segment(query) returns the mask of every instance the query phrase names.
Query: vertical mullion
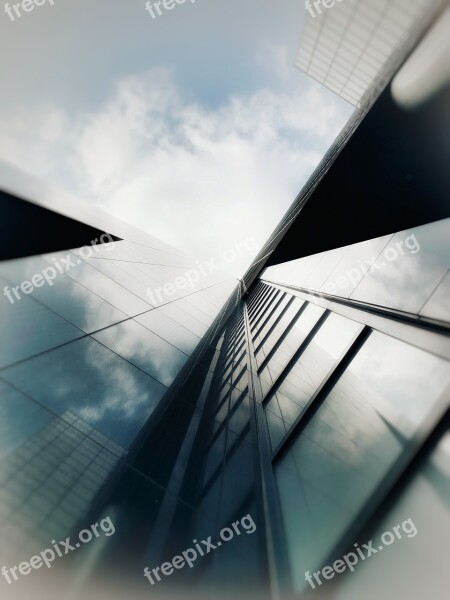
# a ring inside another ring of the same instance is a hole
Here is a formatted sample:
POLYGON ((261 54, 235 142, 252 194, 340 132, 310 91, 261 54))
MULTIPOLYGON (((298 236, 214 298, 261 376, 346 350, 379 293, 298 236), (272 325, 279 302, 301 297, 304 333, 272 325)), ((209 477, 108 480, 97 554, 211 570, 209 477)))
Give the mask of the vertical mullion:
POLYGON ((259 380, 257 376, 257 366, 251 334, 249 318, 246 305, 244 303, 245 331, 246 335, 249 378, 249 389, 252 393, 252 429, 256 445, 257 453, 256 457, 259 475, 261 513, 263 518, 266 547, 266 557, 269 574, 269 581, 273 598, 277 600, 289 596, 292 591, 292 581, 285 538, 282 533, 283 529, 281 510, 271 457, 271 450, 262 402, 262 392, 259 380))

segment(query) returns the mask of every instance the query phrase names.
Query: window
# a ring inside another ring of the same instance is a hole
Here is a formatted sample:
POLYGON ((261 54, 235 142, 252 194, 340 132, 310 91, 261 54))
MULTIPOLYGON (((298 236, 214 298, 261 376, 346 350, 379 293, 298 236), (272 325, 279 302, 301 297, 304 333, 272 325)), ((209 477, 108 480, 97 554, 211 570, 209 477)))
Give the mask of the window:
POLYGON ((423 420, 436 403, 450 381, 450 369, 447 361, 378 333, 372 333, 300 435, 275 465, 275 472, 278 485, 288 547, 296 589, 303 589, 305 571, 322 567, 328 555, 370 497, 382 486, 384 477, 399 457, 411 443, 412 437, 423 420))
POLYGON ((267 415, 271 437, 273 427, 274 437, 271 444, 274 451, 278 444, 274 440, 281 441, 275 432, 283 430, 288 432, 313 395, 334 367, 357 334, 362 330, 362 326, 353 321, 336 314, 330 314, 275 393, 266 406, 267 415))

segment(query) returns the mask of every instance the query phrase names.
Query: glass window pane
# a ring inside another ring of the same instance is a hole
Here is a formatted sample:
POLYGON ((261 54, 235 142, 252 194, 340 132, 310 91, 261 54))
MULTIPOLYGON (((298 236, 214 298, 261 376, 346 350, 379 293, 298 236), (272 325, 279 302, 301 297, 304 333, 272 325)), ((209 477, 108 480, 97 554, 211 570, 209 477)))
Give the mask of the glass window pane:
POLYGON ((61 415, 67 411, 77 415, 89 424, 124 447, 128 446, 142 427, 168 389, 91 338, 84 338, 5 370, 2 374, 3 378, 56 414, 61 415))
POLYGON ((373 597, 381 598, 385 597, 417 599, 428 598, 445 598, 450 588, 450 575, 448 567, 448 542, 450 535, 450 431, 442 439, 427 461, 423 464, 391 510, 386 515, 373 536, 375 548, 384 532, 393 531, 393 527, 400 525, 399 532, 402 537, 389 547, 389 552, 378 554, 376 562, 358 564, 358 568, 343 580, 336 596, 336 600, 359 600, 366 595, 369 588, 373 597))
POLYGON ((230 412, 231 412, 229 421, 228 426, 234 433, 240 435, 244 429, 249 423, 250 417, 250 401, 248 396, 243 396, 240 401, 238 401, 233 407, 230 403, 230 412))
POLYGON ((110 327, 91 336, 141 369, 167 387, 171 384, 182 368, 189 357, 161 338, 133 320, 110 327))
POLYGON ((155 309, 137 317, 134 319, 151 331, 162 337, 188 355, 191 355, 193 351, 199 343, 200 338, 189 330, 174 321, 158 309, 155 309))
POLYGON ((390 240, 393 235, 388 235, 378 238, 362 242, 346 247, 346 253, 322 286, 321 285, 320 291, 334 295, 348 298, 368 271, 373 263, 390 240))
POLYGON ((324 309, 313 304, 309 304, 287 334, 282 343, 276 350, 263 370, 270 368, 273 380, 275 380, 297 351, 300 346, 316 324, 325 311, 324 309))
MULTIPOLYGON (((52 310, 57 314, 86 333, 89 333, 125 319, 129 316, 119 310, 84 286, 71 279, 64 273, 58 273, 54 279, 49 279, 50 283, 41 278, 43 284, 34 287, 30 296, 52 310)), ((26 280, 31 281, 34 276, 41 275, 44 270, 49 268, 50 255, 47 261, 40 257, 34 257, 13 261, 8 261, 0 265, 0 270, 8 279, 17 285, 26 280)))
POLYGON ((321 258, 320 254, 310 256, 269 267, 264 273, 264 278, 275 283, 284 284, 282 283, 290 284, 301 287, 305 287, 305 283, 310 274, 314 272, 320 262, 321 258))
POLYGON ((0 380, 0 458, 14 450, 48 423, 53 418, 52 414, 22 394, 5 383, 0 380))
POLYGON ((86 263, 94 268, 130 292, 134 294, 150 305, 154 305, 155 297, 150 294, 162 285, 157 278, 158 273, 156 271, 159 267, 147 265, 143 265, 144 269, 140 269, 139 266, 128 261, 112 260, 112 256, 107 256, 108 260, 102 260, 97 258, 88 259, 84 259, 86 263))
MULTIPOLYGON (((0 346, 0 368, 9 365, 83 336, 83 332, 47 308, 30 296, 26 296, 16 300, 13 304, 5 299, 0 304, 0 315, 2 342, 0 346)), ((7 285, 5 280, 0 279, 0 287, 7 285)))
MULTIPOLYGON (((358 332, 362 330, 362 326, 351 320, 336 314, 330 314, 327 318, 278 389, 276 394, 269 402, 267 406, 270 410, 274 410, 273 405, 278 403, 280 412, 287 424, 291 425, 300 414, 313 395, 335 365, 358 332)), ((271 371, 272 377, 279 374, 272 367, 271 371)))
MULTIPOLYGON (((145 301, 136 295, 132 293, 108 276, 105 275, 95 268, 86 262, 82 261, 67 273, 68 276, 86 287, 99 296, 129 316, 133 316, 151 309, 152 307, 150 303, 145 301)), ((72 255, 77 263, 79 259, 72 255)))
POLYGON ((292 301, 293 297, 285 293, 280 303, 271 314, 269 311, 268 317, 263 320, 258 326, 253 333, 254 337, 254 342, 256 352, 259 346, 274 324, 281 315, 286 308, 288 304, 292 301))
POLYGON ((450 218, 406 231, 397 233, 350 297, 354 299, 372 303, 417 314, 445 276, 450 266, 450 218))
POLYGON ((450 271, 449 271, 434 292, 420 312, 420 315, 431 318, 450 322, 450 271))
POLYGON ((284 421, 278 416, 271 411, 272 410, 267 409, 265 413, 266 415, 267 422, 269 433, 272 450, 275 451, 285 437, 287 430, 284 421))
POLYGON ((359 352, 289 451, 276 466, 276 471, 290 555, 298 589, 305 585, 304 571, 320 568, 329 553, 367 501, 382 482, 387 472, 404 450, 419 426, 450 382, 449 362, 379 333, 373 333, 359 352), (296 464, 297 476, 286 472, 293 458, 296 464), (286 493, 294 487, 298 504, 286 493), (295 516, 291 510, 295 503, 295 516), (298 505, 303 502, 304 510, 298 505))
POLYGON ((177 301, 162 306, 157 309, 167 316, 188 329, 197 336, 202 337, 206 332, 209 326, 199 320, 178 305, 179 301, 177 301))
MULTIPOLYGON (((268 338, 260 348, 257 353, 256 356, 258 363, 262 363, 264 359, 269 353, 282 336, 298 314, 305 302, 299 298, 295 298, 294 302, 290 306, 285 313, 268 338)), ((304 312, 309 308, 307 306, 304 312)))

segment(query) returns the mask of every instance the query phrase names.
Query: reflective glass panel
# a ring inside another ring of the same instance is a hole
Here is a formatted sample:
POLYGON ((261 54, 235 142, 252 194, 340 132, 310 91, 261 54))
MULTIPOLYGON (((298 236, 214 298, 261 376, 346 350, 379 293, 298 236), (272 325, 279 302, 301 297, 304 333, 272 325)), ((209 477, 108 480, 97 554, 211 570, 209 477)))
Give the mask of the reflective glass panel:
POLYGON ((367 274, 350 297, 356 300, 360 300, 413 313, 418 313, 444 278, 450 267, 450 218, 398 233, 394 236, 367 274))
POLYGON ((360 324, 336 314, 330 314, 290 372, 281 384, 276 393, 267 404, 266 409, 277 414, 284 420, 287 431, 301 413, 307 403, 342 356, 344 352, 356 335, 363 328, 360 324))
POLYGON ((408 445, 417 429, 450 382, 449 362, 379 333, 373 333, 356 356, 311 420, 276 466, 276 476, 278 483, 288 545, 296 586, 300 590, 305 586, 304 573, 321 567, 324 560, 370 497, 381 484, 387 472, 408 445))
MULTIPOLYGON (((309 304, 286 335, 281 344, 270 357, 269 361, 264 368, 262 372, 269 369, 271 373, 273 382, 276 379, 297 351, 300 346, 316 324, 325 311, 324 309, 313 304, 309 304)), ((265 346, 263 353, 267 350, 265 346)))
POLYGON ((167 342, 138 323, 130 319, 129 321, 113 326, 96 333, 92 337, 153 377, 168 388, 171 384, 189 357, 167 342))
POLYGON ((156 309, 136 317, 135 320, 140 323, 151 331, 162 337, 186 354, 191 355, 193 351, 201 339, 185 327, 170 318, 158 309, 156 309))
MULTIPOLYGON (((261 363, 267 355, 292 323, 298 313, 305 303, 304 301, 299 298, 295 298, 294 302, 289 307, 281 319, 272 331, 270 335, 261 347, 259 348, 256 356, 258 363, 261 363)), ((309 310, 308 314, 310 314, 309 310)))
POLYGON ((52 269, 50 255, 47 255, 48 262, 41 257, 32 257, 21 260, 5 262, 0 265, 0 272, 4 273, 6 277, 16 285, 26 280, 30 281, 34 278, 39 286, 34 286, 30 296, 52 310, 57 314, 85 332, 89 333, 128 318, 126 314, 98 296, 84 286, 71 279, 64 273, 55 272, 55 277, 50 277, 53 273, 45 269, 52 269), (48 280, 41 276, 43 272, 48 274, 48 280))
POLYGON ((3 371, 2 377, 56 414, 61 415, 67 411, 72 412, 100 431, 124 447, 128 446, 144 424, 166 392, 165 387, 96 341, 89 338, 84 338, 10 368, 3 371))
MULTIPOLYGON (((426 462, 421 464, 419 470, 390 511, 386 514, 377 530, 372 533, 376 549, 384 532, 391 532, 395 539, 389 546, 389 552, 377 553, 376 562, 360 563, 354 573, 344 576, 336 596, 336 600, 360 600, 369 588, 374 598, 381 598, 385 597, 417 599, 426 598, 446 598, 450 584, 450 576, 448 566, 448 541, 450 537, 450 431, 441 440, 426 462), (392 531, 397 525, 401 539, 392 531)), ((390 536, 383 537, 390 540, 390 536)))
MULTIPOLYGON (((47 308, 30 296, 25 296, 11 304, 5 297, 0 304, 0 317, 2 342, 0 346, 0 368, 9 365, 83 336, 83 332, 47 308)), ((6 281, 0 279, 0 286, 6 285, 6 281)))

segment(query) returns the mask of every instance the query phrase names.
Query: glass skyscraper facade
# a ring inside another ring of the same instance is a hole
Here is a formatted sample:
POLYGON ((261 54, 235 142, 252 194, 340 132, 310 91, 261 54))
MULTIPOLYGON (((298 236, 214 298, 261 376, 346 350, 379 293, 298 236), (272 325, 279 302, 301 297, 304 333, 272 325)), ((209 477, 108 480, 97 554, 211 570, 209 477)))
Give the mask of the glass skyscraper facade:
MULTIPOLYGON (((46 572, 39 570, 12 583, 0 582, 11 597, 27 597, 38 579, 46 597, 145 597, 286 597, 325 593, 325 587, 312 590, 304 574, 316 571, 400 520, 411 518, 424 539, 435 531, 432 547, 444 554, 450 526, 448 506, 448 422, 450 363, 448 288, 450 221, 446 220, 267 268, 245 294, 236 280, 216 275, 155 306, 149 305, 148 286, 170 282, 192 265, 174 251, 119 241, 111 248, 99 248, 94 258, 82 259, 79 250, 71 251, 77 266, 12 304, 4 297, 1 382, 1 563, 13 566, 108 516, 114 522, 115 534, 79 549, 46 572), (152 586, 143 574, 193 546, 193 540, 216 539, 219 530, 249 514, 257 527, 251 535, 242 535, 203 558, 191 569, 183 569, 152 586)), ((428 565, 429 586, 439 599, 447 575, 440 559, 429 561, 430 541, 407 540, 401 549, 389 549, 396 568, 385 568, 382 583, 372 583, 373 573, 365 564, 358 573, 328 583, 326 593, 338 599, 397 590, 399 597, 422 598, 423 584, 410 573, 411 565, 428 565)), ((2 284, 13 287, 62 257, 54 254, 1 263, 2 284)))
MULTIPOLYGON (((179 598, 212 600, 318 598, 341 600, 391 598, 445 600, 450 588, 447 547, 450 531, 450 218, 425 218, 410 202, 414 192, 441 207, 443 183, 434 178, 433 140, 426 161, 419 143, 413 147, 414 160, 387 147, 388 133, 363 156, 362 183, 336 193, 336 171, 347 182, 366 140, 347 156, 364 114, 370 120, 370 103, 361 103, 368 85, 374 101, 372 71, 365 69, 376 53, 378 70, 394 52, 395 28, 385 46, 373 43, 371 23, 391 18, 398 6, 406 7, 401 42, 417 27, 417 15, 426 14, 425 2, 366 3, 366 10, 351 7, 350 0, 328 12, 313 42, 311 23, 301 50, 302 68, 357 105, 365 105, 335 144, 240 281, 134 228, 20 177, 20 195, 71 222, 71 240, 80 234, 75 222, 105 233, 92 247, 67 247, 57 235, 51 242, 59 247, 0 263, 0 598, 41 600, 179 598), (367 230, 365 213, 353 216, 368 189, 369 166, 380 169, 386 154, 394 167, 366 205, 395 220, 427 223, 386 233, 383 218, 367 230), (53 559, 51 567, 27 568, 27 561, 64 540, 77 541, 80 532, 109 518, 114 530, 53 559), (376 556, 360 558, 357 570, 323 576, 324 569, 372 540, 376 556), (347 36, 362 37, 369 26, 368 43, 352 55, 345 74, 336 65, 345 53, 347 36), (197 555, 193 566, 172 567, 188 548, 197 555), (332 40, 334 28, 340 27, 337 47, 322 47, 322 33, 332 40), (227 542, 218 535, 226 527, 233 537, 227 542), (400 524, 410 521, 412 527, 399 536, 400 524), (244 519, 255 526, 236 533, 244 519), (382 534, 398 528, 394 538, 382 534), (426 166, 419 173, 417 156, 426 166), (384 235, 365 235, 383 228, 384 235)), ((28 247, 40 248, 42 232, 54 229, 52 219, 29 229, 36 237, 28 247)), ((0 174, 8 189, 8 171, 0 164, 0 174)), ((27 208, 12 215, 26 222, 27 208)), ((388 61, 388 80, 396 65, 388 61)))
MULTIPOLYGON (((119 521, 120 507, 143 520, 135 524, 140 532, 151 529, 148 519, 155 520, 166 490, 179 484, 171 472, 179 449, 175 437, 186 433, 185 426, 198 410, 189 394, 175 392, 195 369, 200 368, 199 356, 205 351, 228 303, 237 301, 237 280, 215 269, 211 274, 205 264, 186 257, 176 249, 123 225, 119 234, 138 237, 138 242, 124 240, 0 263, 2 295, 0 307, 2 330, 0 374, 0 468, 1 478, 0 497, 1 565, 17 565, 48 547, 80 530, 83 524, 98 522, 107 511, 119 521), (140 503, 150 494, 151 500, 142 514, 123 496, 129 478, 141 489, 140 503), (31 290, 23 281, 38 284, 31 290)), ((44 579, 42 593, 51 597, 74 592, 100 560, 104 549, 94 560, 88 552, 64 584, 47 583, 42 571, 36 571, 36 576, 44 579)), ((35 585, 30 576, 9 584, 4 577, 0 583, 10 597, 28 597, 35 585)))

